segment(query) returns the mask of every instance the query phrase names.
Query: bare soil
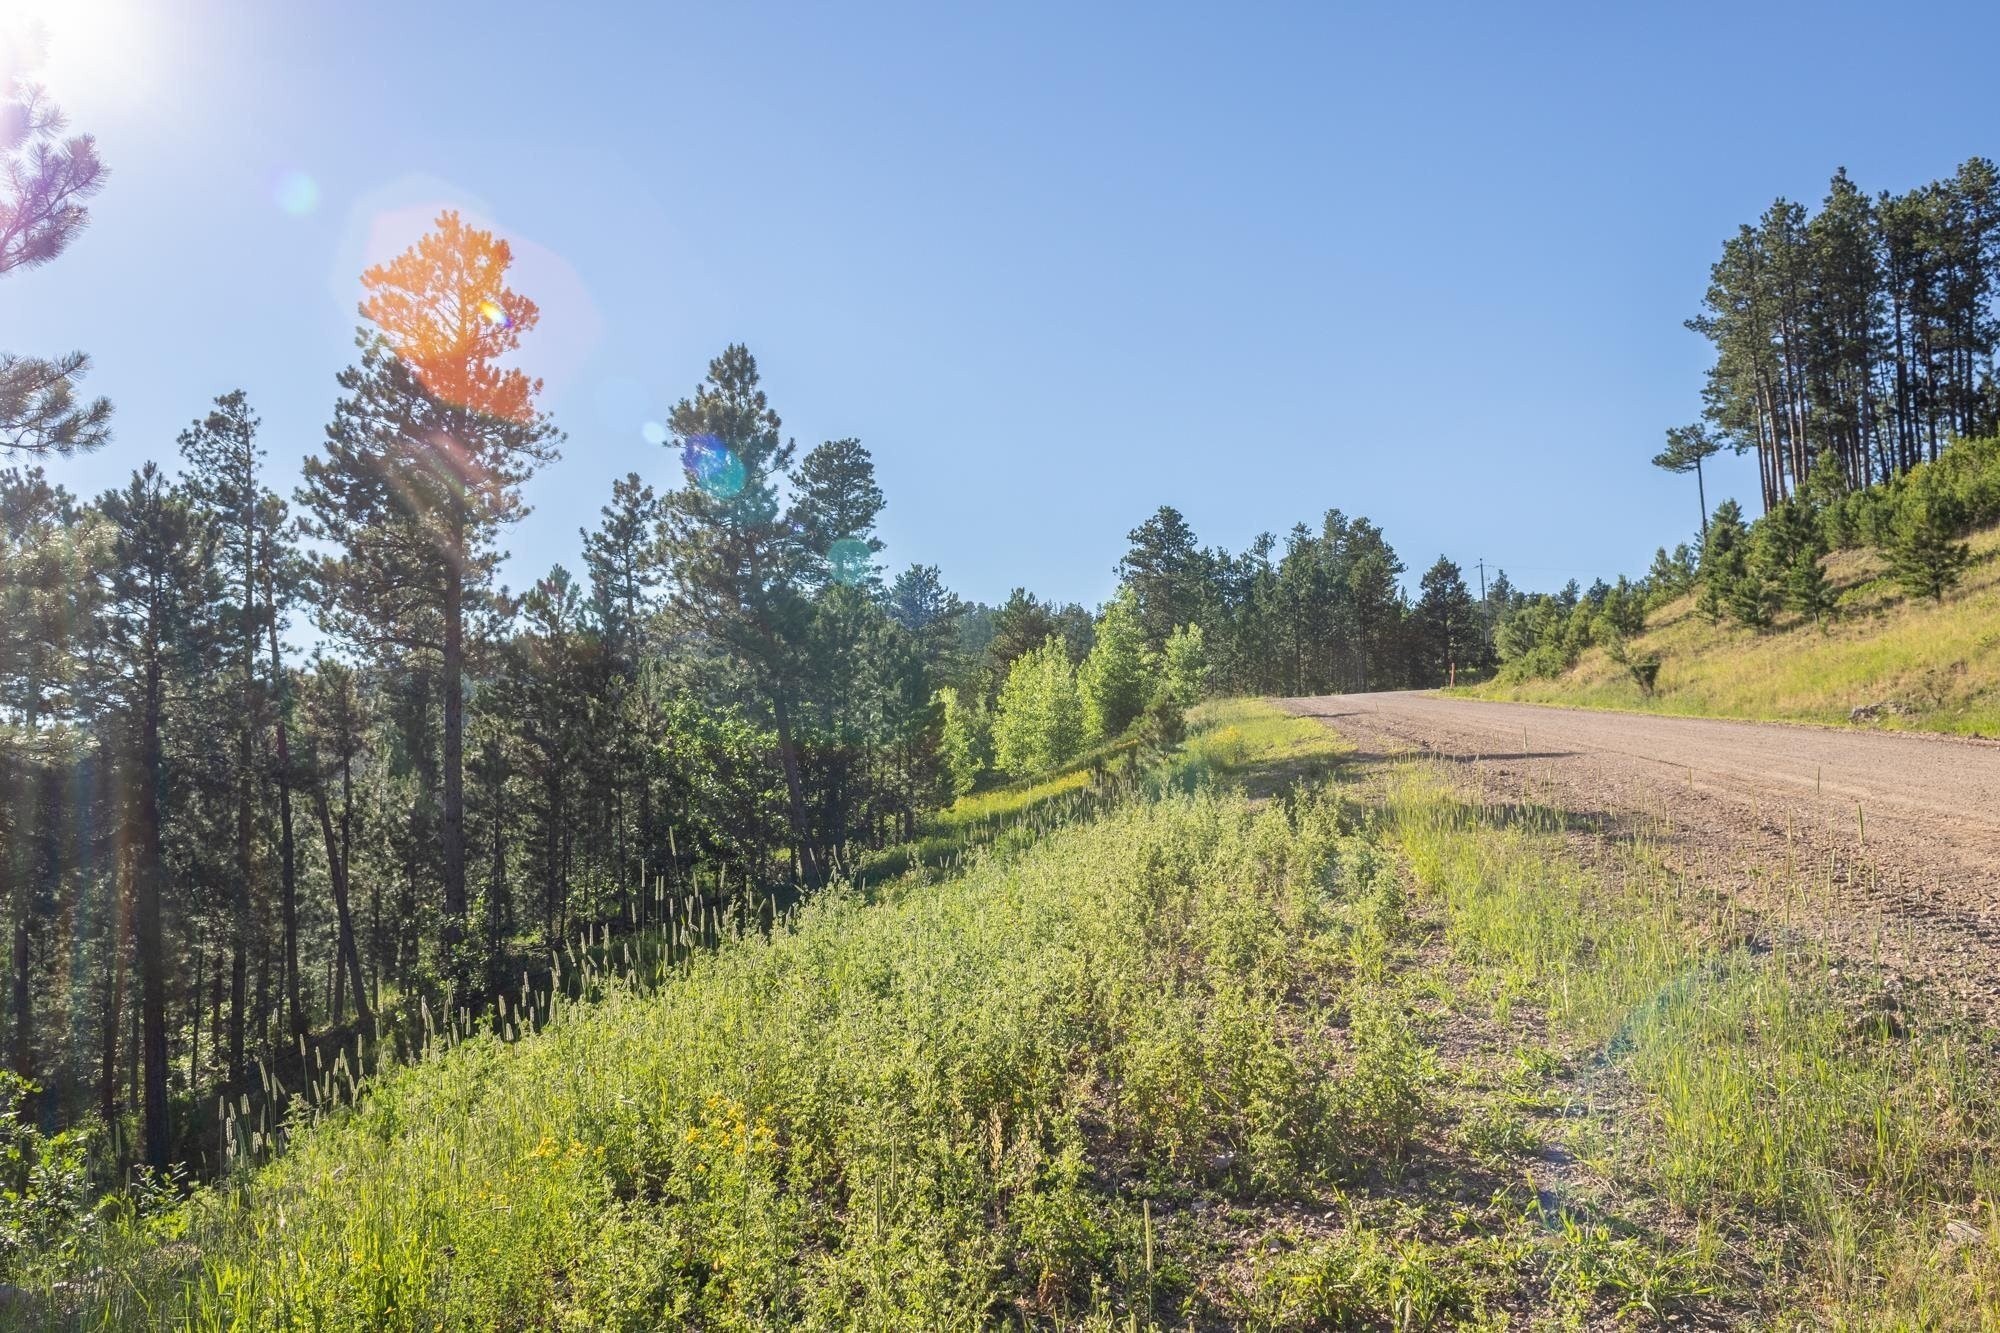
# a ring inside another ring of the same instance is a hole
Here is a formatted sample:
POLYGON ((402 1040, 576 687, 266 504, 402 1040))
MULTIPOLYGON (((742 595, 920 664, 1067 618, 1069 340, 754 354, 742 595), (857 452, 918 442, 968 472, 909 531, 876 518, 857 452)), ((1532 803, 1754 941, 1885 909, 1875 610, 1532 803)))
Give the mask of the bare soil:
POLYGON ((1291 712, 1319 719, 1354 742, 1364 763, 1431 754, 1456 765, 1459 788, 1483 801, 1521 801, 1566 812, 1581 839, 1643 837, 1688 875, 1731 890, 1772 929, 1811 932, 1842 952, 1881 961, 1948 1006, 1980 1021, 2000 1022, 2000 743, 1923 735, 1594 711, 1396 692, 1282 700, 1291 712))

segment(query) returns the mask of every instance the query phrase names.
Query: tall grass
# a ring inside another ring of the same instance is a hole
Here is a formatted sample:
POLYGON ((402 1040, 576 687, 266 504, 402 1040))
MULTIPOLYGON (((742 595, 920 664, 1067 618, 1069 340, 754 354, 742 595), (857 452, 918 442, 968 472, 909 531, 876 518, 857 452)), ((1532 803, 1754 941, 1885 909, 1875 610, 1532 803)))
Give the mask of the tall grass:
POLYGON ((2000 1319, 2000 1192, 2000 1097, 1993 1039, 1887 985, 1862 961, 1841 959, 1804 940, 1764 937, 1762 923, 1666 867, 1643 845, 1591 872, 1568 856, 1560 811, 1471 807, 1452 797, 1439 779, 1413 770, 1387 803, 1397 841, 1423 897, 1439 905, 1455 951, 1475 968, 1466 984, 1504 1015, 1523 1002, 1541 1013, 1595 1078, 1613 1078, 1637 1091, 1645 1119, 1618 1134, 1612 1152, 1687 1215, 1713 1218, 1767 1251, 1779 1310, 1798 1320, 1852 1328, 1990 1327, 2000 1319))
POLYGON ((877 906, 836 891, 768 939, 751 936, 697 957, 652 994, 615 987, 597 1004, 563 1009, 536 1036, 511 1044, 480 1036, 381 1081, 355 1107, 298 1136, 288 1154, 152 1224, 166 1232, 109 1254, 101 1304, 77 1324, 211 1328, 974 1327, 1019 1309, 1068 1318, 1118 1309, 1150 1320, 1175 1284, 1146 1262, 1146 1182, 1216 1178, 1249 1190, 1282 1190, 1347 1163, 1342 1144, 1392 1142, 1400 1130, 1372 1118, 1394 1099, 1347 1100, 1333 1074, 1347 1046, 1287 1017, 1288 1002, 1319 984, 1343 889, 1338 814, 1324 799, 1256 810, 1240 799, 1205 795, 1128 805, 1090 825, 1058 830, 1020 856, 984 858, 947 885, 910 884, 877 906))

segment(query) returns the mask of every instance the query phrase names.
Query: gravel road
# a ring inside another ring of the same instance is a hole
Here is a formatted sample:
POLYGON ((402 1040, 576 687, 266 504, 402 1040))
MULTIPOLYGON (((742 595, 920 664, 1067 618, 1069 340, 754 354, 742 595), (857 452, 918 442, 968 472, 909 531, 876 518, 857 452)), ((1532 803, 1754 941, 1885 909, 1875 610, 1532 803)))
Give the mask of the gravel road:
POLYGON ((1747 897, 1769 896, 1780 866, 1819 879, 1818 924, 1848 944, 1890 945, 1953 997, 1991 1017, 2000 1017, 2000 744, 1921 735, 1578 710, 1394 692, 1284 700, 1291 711, 1321 719, 1354 742, 1365 758, 1425 751, 1459 761, 1461 782, 1535 799, 1590 818, 1605 832, 1642 828, 1694 870, 1735 883, 1747 897))

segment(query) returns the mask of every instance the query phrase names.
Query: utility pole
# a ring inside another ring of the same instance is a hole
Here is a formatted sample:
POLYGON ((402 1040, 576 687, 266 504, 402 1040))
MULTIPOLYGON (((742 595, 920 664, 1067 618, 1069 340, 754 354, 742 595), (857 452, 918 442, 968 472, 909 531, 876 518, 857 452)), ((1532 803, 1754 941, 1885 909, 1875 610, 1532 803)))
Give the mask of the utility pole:
POLYGON ((1476 562, 1479 574, 1480 584, 1480 599, 1482 603, 1486 600, 1486 587, 1483 556, 1478 558, 1476 562))

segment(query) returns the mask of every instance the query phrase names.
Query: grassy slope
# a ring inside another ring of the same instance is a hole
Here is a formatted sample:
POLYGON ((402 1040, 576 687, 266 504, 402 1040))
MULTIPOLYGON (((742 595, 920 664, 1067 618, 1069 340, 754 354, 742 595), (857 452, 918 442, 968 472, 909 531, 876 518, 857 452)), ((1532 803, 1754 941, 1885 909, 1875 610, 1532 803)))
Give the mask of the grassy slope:
POLYGON ((1846 551, 1829 558, 1829 575, 1841 590, 1841 618, 1824 632, 1789 619, 1762 635, 1729 624, 1713 625, 1697 611, 1690 595, 1655 612, 1646 632, 1633 642, 1634 656, 1657 652, 1662 661, 1656 696, 1643 699, 1626 671, 1595 648, 1560 679, 1471 687, 1467 692, 1481 697, 1694 715, 1846 723, 1855 706, 1895 704, 1879 725, 1970 734, 2000 735, 2000 528, 1973 537, 1974 562, 1961 586, 1940 604, 1906 599, 1873 551, 1846 551))
MULTIPOLYGON (((1568 1325, 1675 1317, 1854 1327, 1975 1326, 2000 1314, 2000 1222, 1976 1200, 1996 1198, 1992 1049, 1883 991, 1865 967, 1771 939, 1721 900, 1667 872, 1641 842, 1588 872, 1569 858, 1559 811, 1462 805, 1436 772, 1411 764, 1364 784, 1317 778, 1339 748, 1317 724, 1243 702, 1208 709, 1173 790, 1093 806, 1030 842, 1001 839, 942 873, 924 868, 878 897, 824 897, 772 940, 729 941, 654 988, 621 988, 511 1045, 480 1036, 388 1077, 235 1187, 107 1232, 97 1304, 74 1309, 76 1327, 549 1328, 1308 1328, 1568 1325), (1302 781, 1308 790, 1276 802, 1253 795, 1302 781)), ((1015 793, 1031 820, 1064 796, 1015 793)))

